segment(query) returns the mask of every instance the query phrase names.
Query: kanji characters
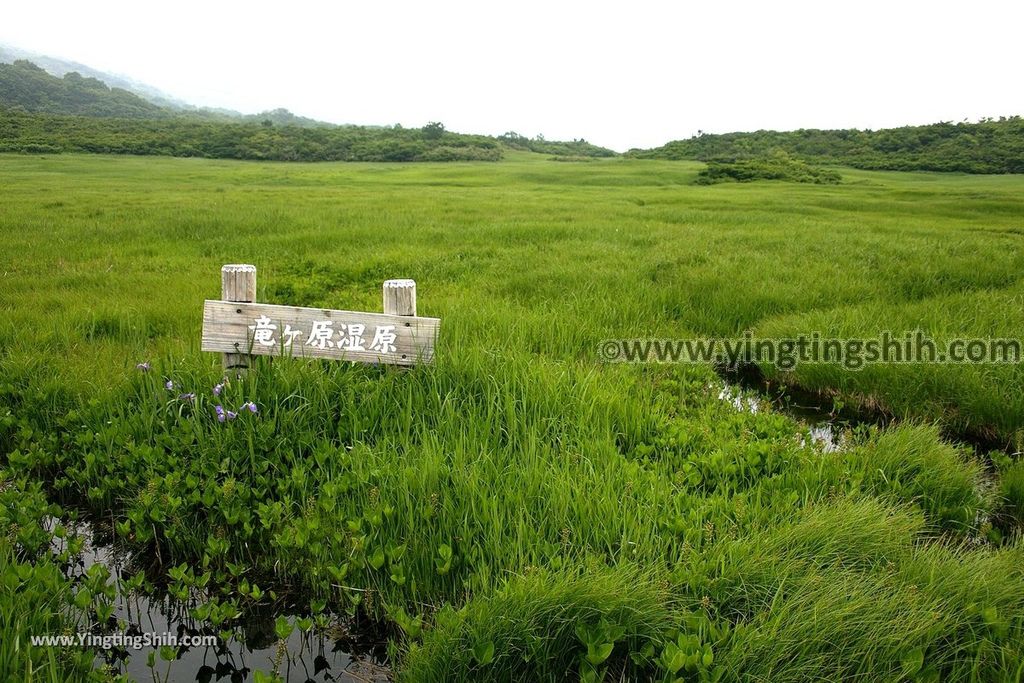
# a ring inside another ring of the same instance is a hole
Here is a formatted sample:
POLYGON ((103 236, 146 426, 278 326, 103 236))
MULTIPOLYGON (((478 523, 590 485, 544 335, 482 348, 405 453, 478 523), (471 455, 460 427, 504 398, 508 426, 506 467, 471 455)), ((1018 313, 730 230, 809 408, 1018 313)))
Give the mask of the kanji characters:
MULTIPOLYGON (((367 349, 367 325, 360 323, 339 324, 336 330, 332 320, 313 321, 311 330, 304 345, 320 349, 335 348, 343 352, 363 352, 370 350, 384 354, 395 353, 397 336, 394 325, 375 326, 371 342, 367 349)), ((279 340, 274 336, 279 327, 267 315, 260 315, 248 328, 252 331, 254 343, 268 347, 280 344, 284 347, 293 347, 296 338, 300 338, 304 334, 302 330, 292 328, 290 324, 285 324, 279 340)))
POLYGON ((248 326, 253 333, 253 341, 263 346, 275 346, 274 332, 277 328, 266 315, 262 315, 255 319, 255 325, 248 326))
POLYGON ((351 323, 346 326, 342 325, 342 329, 339 333, 343 336, 338 342, 338 348, 348 351, 365 351, 365 340, 363 336, 365 329, 365 325, 357 323, 351 323), (347 337, 344 333, 347 326, 347 337))
POLYGON ((329 320, 325 321, 314 321, 312 330, 306 342, 306 346, 313 346, 321 349, 334 347, 334 342, 331 340, 334 334, 333 321, 329 320))
POLYGON ((396 349, 394 343, 397 337, 394 332, 395 326, 391 325, 381 326, 376 327, 373 339, 370 348, 381 353, 393 353, 396 349))

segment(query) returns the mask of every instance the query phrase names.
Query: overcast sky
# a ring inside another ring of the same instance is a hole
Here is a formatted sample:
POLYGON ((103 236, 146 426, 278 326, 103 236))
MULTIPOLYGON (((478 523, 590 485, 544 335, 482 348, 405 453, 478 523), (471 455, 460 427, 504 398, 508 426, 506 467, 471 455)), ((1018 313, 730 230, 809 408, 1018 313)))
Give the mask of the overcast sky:
POLYGON ((330 122, 414 126, 437 120, 456 131, 497 134, 510 130, 555 139, 579 138, 618 150, 654 146, 703 131, 850 127, 873 128, 1024 113, 1023 2, 776 2, 615 2, 445 2, 231 2, 180 0, 173 2, 46 2, 5 2, 0 17, 0 42, 138 79, 194 104, 227 107, 247 113, 278 107, 330 122))

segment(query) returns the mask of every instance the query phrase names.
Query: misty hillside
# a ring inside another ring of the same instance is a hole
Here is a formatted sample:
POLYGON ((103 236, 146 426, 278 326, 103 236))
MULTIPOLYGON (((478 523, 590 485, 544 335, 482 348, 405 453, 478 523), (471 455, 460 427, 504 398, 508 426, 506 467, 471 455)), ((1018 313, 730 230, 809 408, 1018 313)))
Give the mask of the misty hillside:
POLYGON ((0 64, 0 105, 30 112, 77 115, 99 117, 137 118, 159 118, 169 116, 172 112, 123 89, 110 87, 102 81, 73 72, 66 73, 62 78, 57 78, 33 63, 23 60, 18 60, 11 64, 0 64))
POLYGON ((251 116, 231 116, 219 112, 173 109, 160 106, 126 90, 110 86, 97 79, 70 72, 59 78, 28 61, 18 60, 11 64, 0 64, 0 152, 43 153, 75 152, 293 161, 498 161, 506 148, 525 149, 562 158, 609 156, 615 153, 580 140, 562 142, 531 139, 510 132, 500 138, 454 133, 435 121, 419 128, 329 125, 295 115, 283 108, 251 116))
POLYGON ((103 82, 111 88, 119 88, 133 93, 159 106, 187 110, 196 108, 154 87, 130 78, 98 70, 77 62, 56 58, 27 51, 7 45, 0 45, 0 63, 10 64, 18 60, 30 61, 51 75, 62 78, 69 73, 75 72, 85 77, 94 78, 103 82))
POLYGON ((616 153, 578 139, 570 142, 549 141, 508 133, 498 138, 450 132, 437 122, 415 129, 381 126, 339 126, 300 116, 282 108, 247 116, 229 110, 197 108, 137 82, 110 75, 73 62, 34 55, 48 68, 19 57, 30 53, 0 46, 0 151, 38 153, 87 152, 121 154, 192 156, 219 158, 310 161, 494 161, 501 158, 503 149, 522 149, 568 159, 612 156, 616 153))
POLYGON ((72 71, 59 78, 28 61, 18 60, 11 64, 0 64, 0 152, 47 153, 78 152, 120 154, 191 156, 218 158, 295 161, 496 161, 502 157, 502 145, 492 137, 456 134, 435 123, 419 129, 357 126, 324 126, 281 109, 250 117, 231 117, 218 114, 177 111, 157 105, 121 88, 111 88, 101 81, 72 71))
POLYGON ((6 79, 28 80, 34 87, 9 87, 5 90, 0 89, 0 106, 19 107, 27 111, 92 116, 120 116, 134 118, 147 111, 156 117, 177 114, 187 114, 206 119, 229 121, 249 121, 259 123, 268 120, 275 124, 305 127, 331 126, 332 124, 297 115, 283 108, 247 115, 229 109, 196 107, 145 83, 97 70, 80 63, 32 53, 12 47, 0 45, 0 67, 11 66, 20 61, 29 62, 36 67, 34 75, 7 72, 6 79), (100 93, 91 80, 100 81, 112 91, 125 91, 134 95, 145 103, 155 105, 156 109, 133 102, 119 92, 113 100, 109 97, 106 106, 94 101, 84 110, 76 104, 77 97, 55 97, 54 91, 73 89, 80 84, 72 75, 72 84, 59 85, 40 77, 39 69, 61 81, 73 74, 84 77, 91 89, 90 99, 94 100, 100 93))

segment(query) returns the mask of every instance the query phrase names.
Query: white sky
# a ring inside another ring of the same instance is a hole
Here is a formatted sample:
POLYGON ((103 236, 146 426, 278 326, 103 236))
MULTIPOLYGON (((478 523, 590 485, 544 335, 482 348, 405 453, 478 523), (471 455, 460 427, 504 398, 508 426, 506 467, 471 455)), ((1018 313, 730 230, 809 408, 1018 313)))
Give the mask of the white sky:
POLYGON ((1024 2, 770 2, 577 2, 397 1, 339 2, 226 2, 68 1, 20 2, 4 0, 0 16, 0 42, 135 78, 194 104, 227 107, 247 113, 278 107, 329 122, 418 126, 436 119, 454 131, 499 134, 508 130, 555 139, 582 138, 617 150, 658 145, 702 131, 851 127, 873 128, 1024 113, 1024 2))

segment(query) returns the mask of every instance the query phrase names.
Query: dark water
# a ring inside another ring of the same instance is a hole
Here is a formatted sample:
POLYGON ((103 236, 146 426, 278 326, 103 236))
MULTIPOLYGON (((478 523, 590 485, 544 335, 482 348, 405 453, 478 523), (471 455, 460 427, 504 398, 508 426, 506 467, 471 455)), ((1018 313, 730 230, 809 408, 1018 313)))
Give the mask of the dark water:
MULTIPOLYGON (((275 634, 274 626, 278 613, 248 614, 242 619, 243 643, 234 639, 217 645, 178 649, 177 659, 168 662, 160 658, 158 646, 135 649, 116 648, 102 652, 96 659, 97 668, 108 664, 114 672, 127 674, 137 681, 177 682, 253 681, 255 671, 275 672, 288 682, 324 681, 390 681, 390 671, 386 664, 386 637, 372 628, 356 629, 346 626, 348 619, 332 619, 336 626, 324 634, 315 628, 304 634, 297 627, 283 644, 275 634), (147 665, 152 652, 155 659, 155 667, 147 665)), ((208 626, 197 622, 188 614, 188 609, 176 600, 122 592, 118 586, 113 618, 128 625, 122 632, 132 637, 144 634, 208 635, 213 633, 208 626)), ((94 564, 105 565, 113 578, 133 575, 139 568, 137 559, 115 550, 108 535, 99 530, 99 526, 79 521, 65 524, 86 540, 80 563, 71 570, 73 575, 84 572, 94 564)))

